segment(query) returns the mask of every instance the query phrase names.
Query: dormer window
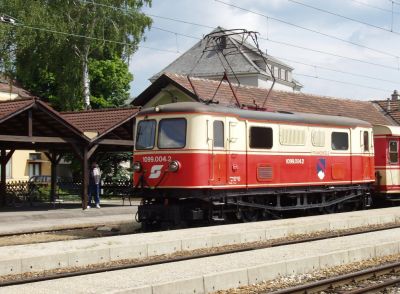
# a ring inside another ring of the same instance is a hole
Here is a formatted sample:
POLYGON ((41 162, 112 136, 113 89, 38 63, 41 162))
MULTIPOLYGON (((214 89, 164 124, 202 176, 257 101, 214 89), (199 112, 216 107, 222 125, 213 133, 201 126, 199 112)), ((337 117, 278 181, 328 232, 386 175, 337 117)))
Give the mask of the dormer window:
POLYGON ((274 71, 273 71, 275 79, 276 78, 280 78, 278 77, 279 73, 279 68, 278 67, 274 67, 274 71))
POLYGON ((284 69, 280 69, 279 76, 279 77, 281 80, 285 80, 286 76, 286 72, 285 74, 286 71, 284 69))

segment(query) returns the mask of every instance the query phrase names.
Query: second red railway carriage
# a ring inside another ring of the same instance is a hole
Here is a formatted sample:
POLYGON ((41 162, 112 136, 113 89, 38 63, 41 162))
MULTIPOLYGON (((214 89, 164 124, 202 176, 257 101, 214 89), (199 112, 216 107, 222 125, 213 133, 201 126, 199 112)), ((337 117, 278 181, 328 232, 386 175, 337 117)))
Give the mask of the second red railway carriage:
POLYGON ((300 113, 283 113, 237 109, 212 104, 208 105, 195 102, 185 102, 163 105, 143 110, 137 115, 134 160, 134 184, 144 201, 139 208, 138 220, 146 224, 165 222, 177 224, 183 221, 211 219, 223 219, 234 217, 245 220, 254 220, 292 210, 321 209, 329 210, 345 205, 353 206, 367 204, 370 198, 369 191, 374 179, 374 153, 371 124, 363 121, 349 118, 300 113))

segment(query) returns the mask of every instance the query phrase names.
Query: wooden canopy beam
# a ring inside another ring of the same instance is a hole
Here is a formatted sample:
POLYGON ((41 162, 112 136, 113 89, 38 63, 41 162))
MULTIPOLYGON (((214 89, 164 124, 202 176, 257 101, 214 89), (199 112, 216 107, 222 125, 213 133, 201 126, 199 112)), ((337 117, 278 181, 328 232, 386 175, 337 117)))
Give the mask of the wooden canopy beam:
POLYGON ((53 137, 33 136, 22 136, 4 135, 0 135, 0 141, 11 142, 15 142, 36 143, 64 143, 77 142, 77 141, 71 138, 53 137))

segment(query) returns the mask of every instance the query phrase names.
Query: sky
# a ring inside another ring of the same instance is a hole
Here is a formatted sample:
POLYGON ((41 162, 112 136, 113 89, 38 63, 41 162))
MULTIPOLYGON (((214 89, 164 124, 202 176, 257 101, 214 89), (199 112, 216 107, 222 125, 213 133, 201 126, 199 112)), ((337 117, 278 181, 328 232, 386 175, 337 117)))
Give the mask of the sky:
POLYGON ((303 85, 302 92, 319 95, 362 100, 387 99, 395 89, 400 90, 400 1, 378 0, 234 0, 153 0, 151 7, 145 7, 142 11, 153 18, 152 28, 146 31, 144 39, 139 45, 139 49, 131 58, 129 64, 130 71, 134 76, 134 80, 131 84, 131 94, 134 98, 150 85, 149 78, 160 71, 191 47, 215 27, 220 26, 227 29, 245 29, 259 32, 259 48, 294 68, 293 77, 303 85))

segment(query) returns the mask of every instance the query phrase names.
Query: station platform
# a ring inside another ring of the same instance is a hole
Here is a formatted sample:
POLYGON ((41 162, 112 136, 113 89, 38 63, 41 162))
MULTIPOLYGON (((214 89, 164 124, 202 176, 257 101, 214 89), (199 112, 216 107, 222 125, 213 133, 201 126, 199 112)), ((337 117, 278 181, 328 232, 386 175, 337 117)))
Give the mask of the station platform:
POLYGON ((103 200, 100 209, 94 208, 86 210, 82 210, 80 202, 63 203, 55 206, 48 204, 36 205, 33 207, 24 207, 12 210, 8 209, 4 209, 0 210, 0 236, 16 234, 29 233, 68 229, 75 229, 95 226, 112 225, 135 222, 135 216, 137 209, 138 201, 132 201, 132 206, 128 204, 122 206, 122 200, 103 200))
MULTIPOLYGON (((283 246, 238 253, 158 265, 153 266, 108 272, 41 282, 17 286, 3 287, 1 292, 9 294, 20 293, 120 293, 153 294, 184 293, 212 293, 219 290, 254 284, 279 277, 313 272, 318 270, 354 262, 359 262, 378 257, 399 254, 400 236, 400 229, 392 229, 384 231, 367 233, 361 235, 357 235, 283 246)), ((346 219, 346 213, 339 218, 346 219)), ((275 227, 274 222, 270 222, 271 227, 275 227)), ((371 212, 364 212, 365 216, 371 212)), ((238 226, 243 230, 243 226, 238 226)))
MULTIPOLYGON (((76 240, 59 241, 46 243, 6 246, 1 247, 0 254, 0 275, 17 274, 35 271, 51 270, 79 266, 84 266, 107 262, 112 262, 127 259, 139 259, 167 254, 173 254, 178 252, 255 242, 276 240, 282 238, 293 237, 321 232, 327 232, 379 225, 386 225, 400 223, 400 208, 390 208, 326 215, 313 216, 279 220, 216 226, 148 233, 139 233, 135 234, 76 240)), ((125 216, 132 222, 132 216, 128 212, 125 216)), ((95 216, 104 220, 108 215, 95 216)), ((92 211, 84 212, 89 215, 92 211)))

